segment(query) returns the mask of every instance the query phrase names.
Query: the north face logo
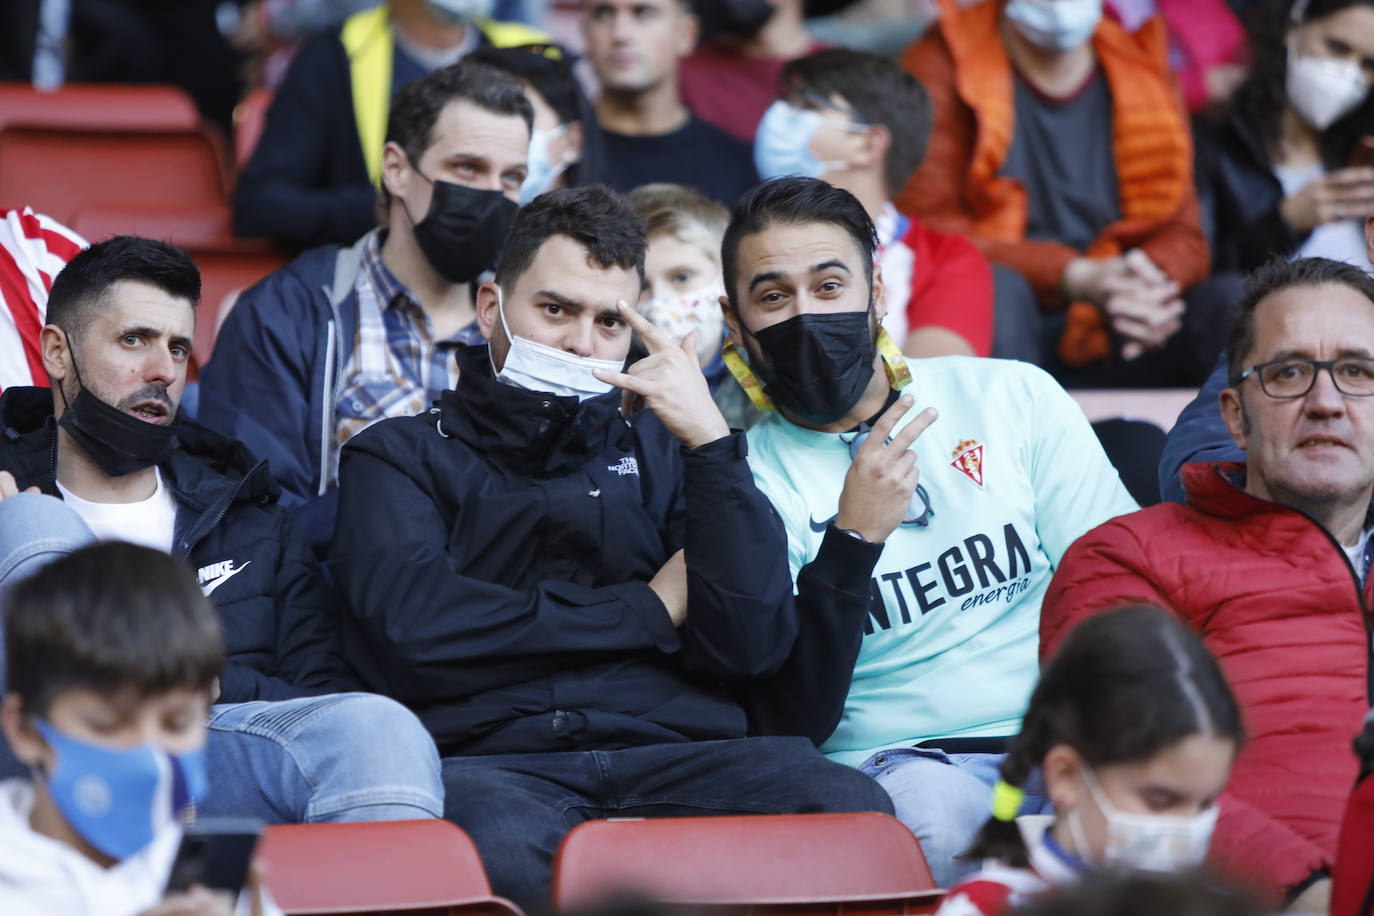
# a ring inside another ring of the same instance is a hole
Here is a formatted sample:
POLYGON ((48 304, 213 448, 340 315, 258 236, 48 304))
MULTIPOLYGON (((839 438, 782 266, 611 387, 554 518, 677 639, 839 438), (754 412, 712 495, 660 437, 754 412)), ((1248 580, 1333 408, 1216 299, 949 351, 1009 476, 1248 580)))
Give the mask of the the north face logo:
POLYGON ((608 471, 614 472, 621 476, 632 475, 639 476, 638 464, 636 457, 625 457, 620 460, 618 464, 607 466, 608 471))
POLYGON ((204 594, 208 597, 224 583, 250 565, 252 561, 248 561, 241 566, 236 566, 235 561, 231 559, 211 564, 200 568, 197 573, 198 582, 202 588, 204 594))

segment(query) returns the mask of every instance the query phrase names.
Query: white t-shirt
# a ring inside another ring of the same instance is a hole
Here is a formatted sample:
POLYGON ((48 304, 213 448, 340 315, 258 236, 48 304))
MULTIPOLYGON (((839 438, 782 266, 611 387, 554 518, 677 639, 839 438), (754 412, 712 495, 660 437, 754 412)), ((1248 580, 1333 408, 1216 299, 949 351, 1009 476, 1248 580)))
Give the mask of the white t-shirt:
POLYGON ((156 484, 155 492, 145 500, 131 503, 105 503, 88 501, 77 496, 58 482, 57 487, 64 500, 87 524, 99 540, 122 540, 171 553, 173 546, 176 506, 172 495, 155 466, 156 484))
POLYGON ((1372 533, 1374 533, 1374 528, 1364 528, 1361 533, 1355 545, 1349 546, 1342 545, 1362 585, 1363 585, 1367 577, 1369 568, 1365 561, 1365 552, 1372 533))
MULTIPOLYGON (((1374 274, 1374 266, 1370 262, 1361 220, 1349 219, 1329 223, 1316 227, 1293 256, 1300 257, 1320 256, 1348 263, 1374 274)), ((1291 168, 1275 166, 1274 173, 1279 180, 1286 197, 1295 194, 1312 181, 1325 175, 1325 170, 1319 163, 1305 168, 1291 168)))

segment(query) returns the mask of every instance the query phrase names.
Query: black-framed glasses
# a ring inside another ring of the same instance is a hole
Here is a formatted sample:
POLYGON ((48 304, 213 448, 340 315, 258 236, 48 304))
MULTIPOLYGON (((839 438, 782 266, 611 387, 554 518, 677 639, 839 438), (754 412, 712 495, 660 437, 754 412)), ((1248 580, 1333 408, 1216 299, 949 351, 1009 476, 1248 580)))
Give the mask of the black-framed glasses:
POLYGON ((1288 399, 1304 396, 1310 391, 1320 370, 1325 369, 1330 373, 1334 385, 1341 394, 1353 397, 1365 397, 1374 395, 1374 358, 1360 357, 1345 357, 1332 360, 1318 360, 1294 357, 1289 357, 1258 364, 1243 371, 1236 380, 1237 386, 1253 374, 1258 380, 1262 391, 1271 398, 1288 399))
MULTIPOLYGON (((934 514, 932 505, 925 487, 918 483, 907 511, 901 522, 901 525, 927 527, 934 514)), ((852 439, 845 440, 849 447, 851 461, 855 458, 859 450, 872 432, 865 423, 860 425, 859 430, 852 439)), ((890 436, 885 445, 891 441, 890 436)))

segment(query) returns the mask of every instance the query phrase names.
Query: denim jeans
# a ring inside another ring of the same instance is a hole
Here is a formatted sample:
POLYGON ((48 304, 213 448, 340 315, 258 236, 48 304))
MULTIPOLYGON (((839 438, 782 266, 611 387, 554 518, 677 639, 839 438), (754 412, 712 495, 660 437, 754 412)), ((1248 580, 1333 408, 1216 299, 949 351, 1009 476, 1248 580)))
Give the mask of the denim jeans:
POLYGON ((826 760, 803 738, 761 737, 730 740, 666 744, 607 751, 561 752, 447 758, 442 762, 446 795, 445 816, 466 830, 479 848, 495 892, 515 901, 530 913, 546 909, 551 857, 565 833, 584 821, 606 817, 797 813, 835 811, 893 811, 887 795, 866 774, 826 760))
MULTIPOLYGON (((999 777, 998 769, 1005 755, 985 753, 949 754, 937 749, 906 747, 879 751, 858 767, 873 778, 889 793, 897 817, 916 835, 937 885, 947 889, 978 868, 980 862, 962 857, 991 813, 992 788, 999 777)), ((1026 794, 1020 814, 1035 814, 1047 810, 1048 803, 1038 772, 1025 788, 1026 794)))
POLYGON ((280 701, 218 704, 212 708, 206 752, 210 795, 197 809, 202 816, 251 816, 273 823, 400 820, 439 817, 443 815, 443 788, 437 751, 428 732, 408 709, 392 700, 366 693, 347 693, 280 701))

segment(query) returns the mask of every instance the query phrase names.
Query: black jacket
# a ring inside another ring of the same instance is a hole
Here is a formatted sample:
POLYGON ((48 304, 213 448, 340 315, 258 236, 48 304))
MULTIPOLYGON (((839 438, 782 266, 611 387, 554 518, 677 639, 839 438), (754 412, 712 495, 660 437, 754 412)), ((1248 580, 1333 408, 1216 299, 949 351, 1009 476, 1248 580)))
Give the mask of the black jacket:
POLYGON ((1287 224, 1279 211, 1285 195, 1258 130, 1233 110, 1214 118, 1195 120, 1196 178, 1202 217, 1212 248, 1213 273, 1227 271, 1248 273, 1275 254, 1290 255, 1305 241, 1307 234, 1298 232, 1287 224))
POLYGON ((788 655, 797 629, 782 522, 752 481, 741 433, 694 449, 683 449, 650 412, 622 421, 618 392, 583 401, 525 391, 492 381, 485 346, 460 349, 461 382, 426 415, 381 421, 353 438, 343 450, 338 523, 329 565, 352 607, 344 627, 346 655, 369 688, 403 701, 426 723, 444 755, 603 749, 745 736, 746 716, 730 690, 776 671, 788 655), (685 626, 676 630, 648 582, 679 548, 686 547, 690 605, 685 626))
MULTIPOLYGON (((245 448, 187 420, 177 421, 178 448, 159 468, 177 504, 173 551, 197 571, 219 613, 230 660, 221 679, 221 702, 288 699, 356 687, 338 651, 337 597, 326 585, 307 545, 296 533, 290 515, 276 504, 277 491, 262 460, 255 462, 245 448)), ((21 489, 33 486, 60 498, 55 479, 58 442, 49 389, 16 387, 0 395, 0 467, 14 474, 21 489)))

